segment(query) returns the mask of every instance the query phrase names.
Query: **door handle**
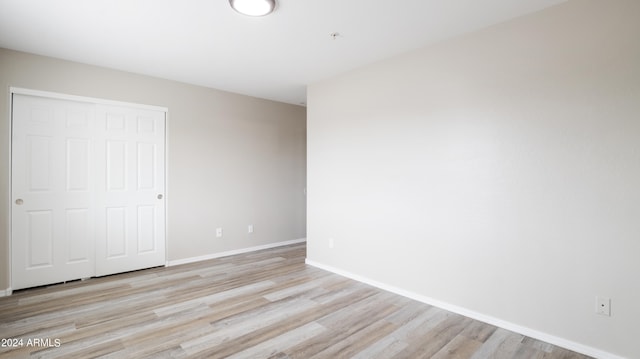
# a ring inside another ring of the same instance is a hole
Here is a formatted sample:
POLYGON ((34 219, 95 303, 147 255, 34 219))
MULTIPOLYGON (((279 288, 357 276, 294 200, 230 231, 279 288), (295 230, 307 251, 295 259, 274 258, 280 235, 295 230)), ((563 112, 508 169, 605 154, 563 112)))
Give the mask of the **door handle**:
POLYGON ((157 199, 162 199, 163 197, 163 195, 162 194, 158 194, 157 197, 157 199))
POLYGON ((25 202, 21 199, 19 198, 15 200, 16 205, 21 205, 25 202))

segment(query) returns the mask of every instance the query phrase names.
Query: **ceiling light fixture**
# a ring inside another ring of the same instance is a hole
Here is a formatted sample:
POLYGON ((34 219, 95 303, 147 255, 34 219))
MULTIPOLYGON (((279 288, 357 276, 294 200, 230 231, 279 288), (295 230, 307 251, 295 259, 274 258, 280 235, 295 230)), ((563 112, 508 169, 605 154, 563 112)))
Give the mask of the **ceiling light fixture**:
POLYGON ((258 17, 267 15, 274 10, 276 5, 274 0, 229 0, 231 7, 238 12, 244 15, 258 17))

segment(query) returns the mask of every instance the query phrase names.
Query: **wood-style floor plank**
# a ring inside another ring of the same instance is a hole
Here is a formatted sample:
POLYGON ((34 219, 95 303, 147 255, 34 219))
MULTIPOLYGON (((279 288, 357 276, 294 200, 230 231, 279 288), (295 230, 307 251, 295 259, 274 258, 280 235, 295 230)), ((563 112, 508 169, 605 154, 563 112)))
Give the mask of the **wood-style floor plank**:
POLYGON ((0 338, 21 340, 21 346, 0 348, 0 358, 267 358, 274 359, 347 358, 370 359, 404 358, 467 359, 499 358, 588 359, 586 356, 365 285, 304 264, 306 249, 305 244, 300 244, 166 268, 157 268, 19 291, 8 297, 0 298, 0 338))

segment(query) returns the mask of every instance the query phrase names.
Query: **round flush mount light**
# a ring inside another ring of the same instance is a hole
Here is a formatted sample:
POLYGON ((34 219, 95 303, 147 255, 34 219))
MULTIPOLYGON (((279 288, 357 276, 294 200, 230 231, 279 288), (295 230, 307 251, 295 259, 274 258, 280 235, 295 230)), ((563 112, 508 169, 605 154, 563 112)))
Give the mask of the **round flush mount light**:
POLYGON ((244 15, 258 17, 267 15, 272 12, 275 8, 275 0, 229 0, 231 7, 238 12, 244 15))

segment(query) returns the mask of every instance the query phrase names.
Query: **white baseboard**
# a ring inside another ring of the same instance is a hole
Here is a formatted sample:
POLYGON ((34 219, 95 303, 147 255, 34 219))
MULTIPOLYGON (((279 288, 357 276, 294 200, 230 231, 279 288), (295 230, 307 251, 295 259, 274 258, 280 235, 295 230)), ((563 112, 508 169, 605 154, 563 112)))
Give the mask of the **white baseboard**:
POLYGON ((8 288, 4 290, 0 290, 0 297, 10 296, 12 293, 12 289, 10 288, 8 288))
POLYGON ((306 242, 306 238, 299 239, 286 241, 251 247, 228 251, 210 254, 201 256, 182 259, 167 261, 166 266, 172 266, 196 262, 212 259, 234 255, 257 251, 260 250, 278 247, 295 244, 306 242))
POLYGON ((311 266, 331 272, 405 297, 474 319, 511 331, 558 346, 586 355, 596 358, 607 359, 627 359, 602 350, 578 343, 506 321, 451 304, 393 286, 337 268, 319 263, 312 260, 306 259, 305 263, 311 266))

